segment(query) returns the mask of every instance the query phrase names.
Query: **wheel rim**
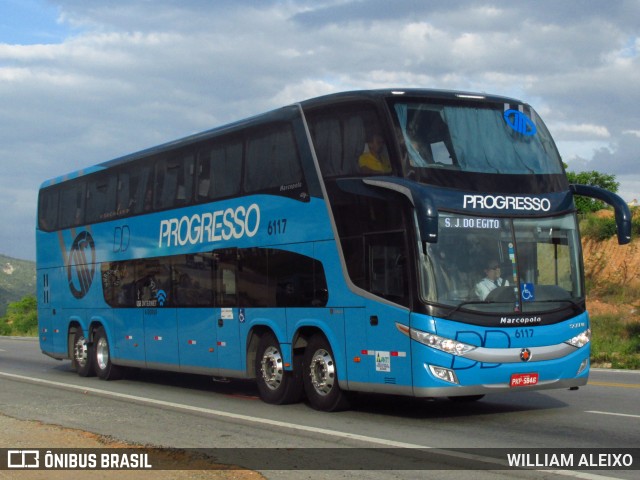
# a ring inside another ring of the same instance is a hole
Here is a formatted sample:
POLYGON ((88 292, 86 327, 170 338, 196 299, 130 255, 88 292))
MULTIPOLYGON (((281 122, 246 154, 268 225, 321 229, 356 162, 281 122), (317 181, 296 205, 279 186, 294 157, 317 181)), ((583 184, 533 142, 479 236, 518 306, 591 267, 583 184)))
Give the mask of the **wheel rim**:
POLYGON ((282 357, 278 349, 270 345, 265 351, 261 360, 261 373, 263 381, 270 390, 276 390, 282 383, 284 377, 283 362, 282 357))
POLYGON ((106 370, 109 360, 109 349, 107 340, 102 336, 98 341, 96 345, 96 360, 98 367, 102 370, 106 370))
POLYGON ((314 354, 310 363, 310 375, 311 383, 318 394, 322 396, 328 395, 332 390, 336 378, 335 371, 335 365, 331 355, 326 349, 319 349, 314 354))
POLYGON ((74 347, 74 357, 78 366, 83 367, 87 366, 88 358, 88 352, 87 343, 85 337, 81 335, 76 341, 74 347))

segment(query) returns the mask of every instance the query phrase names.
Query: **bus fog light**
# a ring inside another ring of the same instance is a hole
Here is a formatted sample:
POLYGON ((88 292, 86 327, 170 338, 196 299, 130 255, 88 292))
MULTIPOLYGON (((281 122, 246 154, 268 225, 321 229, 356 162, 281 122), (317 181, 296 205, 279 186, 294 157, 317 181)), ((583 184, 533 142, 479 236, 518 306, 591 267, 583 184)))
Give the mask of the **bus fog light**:
POLYGON ((569 340, 564 342, 575 347, 580 348, 584 346, 589 343, 591 335, 591 330, 587 329, 569 340))
POLYGON ((577 375, 581 374, 588 366, 589 364, 589 359, 587 358, 582 361, 576 373, 576 375, 577 375))
POLYGON ((446 381, 450 383, 459 384, 457 377, 454 371, 452 370, 437 366, 429 365, 429 368, 432 374, 439 379, 446 381))

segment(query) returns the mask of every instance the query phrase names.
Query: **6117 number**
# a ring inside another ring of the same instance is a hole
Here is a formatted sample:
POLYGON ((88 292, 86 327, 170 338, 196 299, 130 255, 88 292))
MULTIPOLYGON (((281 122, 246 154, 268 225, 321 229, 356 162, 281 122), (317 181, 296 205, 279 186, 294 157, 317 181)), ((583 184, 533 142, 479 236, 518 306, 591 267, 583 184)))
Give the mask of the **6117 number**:
POLYGON ((267 227, 267 232, 269 236, 282 234, 286 233, 287 219, 282 218, 284 219, 272 220, 269 221, 267 227))

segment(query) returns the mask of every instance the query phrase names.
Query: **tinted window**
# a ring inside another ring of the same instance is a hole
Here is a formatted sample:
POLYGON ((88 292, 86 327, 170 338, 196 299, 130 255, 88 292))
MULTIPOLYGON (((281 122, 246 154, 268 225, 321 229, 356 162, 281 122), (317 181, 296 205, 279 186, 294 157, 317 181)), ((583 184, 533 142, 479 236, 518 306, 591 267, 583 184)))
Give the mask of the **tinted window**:
POLYGON ((39 225, 42 230, 49 231, 56 229, 58 221, 58 202, 59 194, 57 189, 50 189, 52 188, 40 191, 39 206, 39 225))
POLYGON ((155 186, 154 205, 156 209, 164 209, 182 206, 190 203, 192 196, 192 190, 194 171, 194 160, 191 154, 173 157, 157 161, 155 186))
POLYGON ((246 249, 240 251, 240 260, 238 265, 239 277, 240 306, 253 307, 294 307, 325 306, 327 301, 327 286, 322 265, 317 261, 309 257, 286 251, 273 249, 246 249))
POLYGON ((116 216, 116 208, 117 178, 115 174, 108 175, 95 175, 91 177, 87 183, 85 222, 92 223, 108 219, 116 216))
POLYGON ((282 186, 291 186, 302 181, 303 178, 298 153, 291 126, 286 124, 266 132, 259 131, 249 137, 247 144, 246 169, 244 183, 246 192, 254 192, 278 188, 282 186))
POLYGON ((235 141, 212 146, 201 150, 198 155, 198 163, 197 198, 201 201, 236 195, 240 193, 242 173, 242 163, 243 147, 241 141, 235 141))
POLYGON ((353 105, 343 108, 311 113, 309 117, 310 128, 317 157, 324 177, 378 173, 390 173, 389 155, 379 119, 373 108, 361 105, 353 105), (380 162, 381 168, 386 171, 376 172, 368 168, 374 160, 370 156, 376 157, 380 162))
POLYGON ((266 307, 274 304, 275 292, 274 287, 269 280, 268 269, 268 259, 267 261, 268 250, 264 249, 252 248, 254 249, 243 249, 239 251, 238 271, 239 287, 239 305, 245 307, 266 307))
POLYGON ((120 216, 138 214, 152 210, 153 188, 152 181, 153 167, 149 164, 136 164, 138 165, 128 167, 126 171, 121 171, 118 175, 117 209, 120 216))
POLYGON ((132 260, 131 262, 117 262, 103 263, 101 267, 103 290, 105 301, 110 305, 114 307, 134 307, 137 296, 135 277, 135 264, 132 260))
POLYGON ((309 257, 281 250, 252 248, 248 249, 226 249, 205 253, 119 262, 103 263, 101 269, 104 300, 113 307, 131 308, 196 307, 317 307, 326 305, 328 297, 326 280, 321 263, 309 257))
POLYGON ((71 182, 61 189, 60 195, 59 214, 58 216, 61 228, 66 228, 79 225, 84 221, 85 184, 82 182, 71 182))
POLYGON ((199 253, 201 254, 184 255, 176 256, 172 258, 174 303, 176 306, 187 307, 200 307, 213 306, 214 295, 213 282, 213 253, 199 253))
POLYGON ((214 252, 214 260, 213 264, 214 272, 214 293, 215 297, 214 304, 219 307, 233 307, 238 305, 237 298, 237 259, 238 255, 236 249, 222 249, 214 252))

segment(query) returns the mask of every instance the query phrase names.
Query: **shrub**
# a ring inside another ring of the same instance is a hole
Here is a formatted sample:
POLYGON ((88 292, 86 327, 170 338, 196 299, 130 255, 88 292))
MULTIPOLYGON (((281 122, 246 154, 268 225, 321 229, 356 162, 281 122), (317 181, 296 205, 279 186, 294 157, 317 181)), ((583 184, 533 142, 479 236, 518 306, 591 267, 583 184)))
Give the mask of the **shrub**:
POLYGON ((591 238, 598 241, 604 241, 616 235, 617 229, 615 219, 611 217, 601 217, 591 214, 587 214, 580 223, 580 229, 581 233, 584 237, 591 238))

